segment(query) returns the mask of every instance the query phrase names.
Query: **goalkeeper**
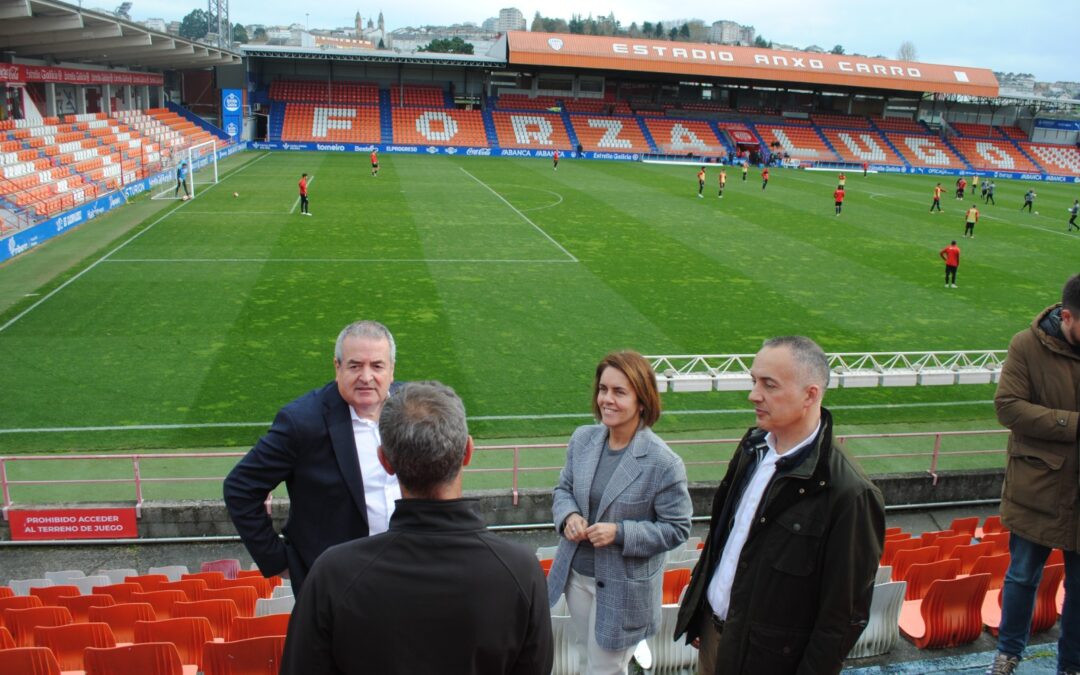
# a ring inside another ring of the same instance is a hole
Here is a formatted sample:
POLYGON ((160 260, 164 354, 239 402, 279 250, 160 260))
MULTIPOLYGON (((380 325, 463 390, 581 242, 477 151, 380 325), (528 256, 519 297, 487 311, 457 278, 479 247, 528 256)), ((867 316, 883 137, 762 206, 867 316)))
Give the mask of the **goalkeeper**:
POLYGON ((188 171, 186 161, 182 161, 176 171, 176 187, 174 191, 174 197, 178 196, 179 191, 182 188, 185 194, 185 198, 189 198, 190 194, 187 182, 187 175, 188 171))

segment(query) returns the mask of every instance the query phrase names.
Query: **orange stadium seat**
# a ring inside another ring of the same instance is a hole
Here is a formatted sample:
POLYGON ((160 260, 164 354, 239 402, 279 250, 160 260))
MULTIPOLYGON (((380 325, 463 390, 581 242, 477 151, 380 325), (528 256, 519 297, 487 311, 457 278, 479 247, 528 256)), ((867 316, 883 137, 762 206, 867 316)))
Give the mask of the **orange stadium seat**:
POLYGON ((312 142, 344 142, 362 144, 378 143, 381 137, 379 108, 372 106, 349 106, 341 104, 327 104, 321 105, 302 103, 286 103, 281 139, 285 141, 312 142))
POLYGON ((914 167, 929 168, 948 168, 962 170, 966 168, 962 160, 939 138, 925 133, 920 135, 894 132, 885 132, 885 136, 900 152, 904 159, 914 167))
POLYGON ((222 581, 218 588, 247 587, 253 588, 256 592, 258 598, 268 598, 272 597, 273 587, 270 580, 265 578, 261 576, 239 576, 235 579, 227 579, 222 581))
POLYGON ((84 671, 84 651, 87 647, 104 648, 116 646, 116 639, 107 623, 74 623, 60 626, 42 626, 35 629, 35 640, 36 646, 49 648, 55 655, 63 671, 84 671))
POLYGON ((52 651, 44 647, 26 647, 0 650, 0 673, 8 673, 22 675, 61 675, 60 665, 52 651))
POLYGON ((1002 137, 993 126, 973 123, 951 122, 948 125, 961 136, 972 138, 987 138, 1000 139, 1002 137))
POLYGON ((1021 147, 1048 173, 1054 175, 1060 175, 1076 177, 1080 176, 1080 149, 1074 146, 1041 144, 1022 142, 1021 147))
POLYGON ((183 617, 203 617, 209 620, 215 638, 224 638, 233 618, 240 613, 234 600, 218 598, 188 602, 178 602, 173 607, 173 616, 178 618, 183 617))
POLYGON ((142 588, 142 592, 147 592, 157 590, 158 586, 164 583, 169 583, 169 578, 163 574, 147 574, 131 576, 125 578, 125 583, 132 583, 137 584, 142 588))
POLYGON ((275 675, 279 672, 285 639, 283 635, 277 636, 263 636, 229 642, 209 642, 204 645, 203 668, 204 675, 275 675))
POLYGON ((1001 588, 1004 581, 1004 577, 1009 565, 1011 557, 1008 553, 997 554, 979 557, 973 564, 969 574, 987 574, 990 576, 989 589, 994 589, 1001 588))
POLYGON ((570 150, 572 146, 562 117, 558 114, 537 112, 533 113, 518 113, 495 111, 492 114, 499 146, 503 148, 520 149, 570 150))
POLYGON ((872 118, 871 121, 875 127, 883 131, 896 131, 911 132, 917 134, 928 134, 929 130, 926 126, 912 119, 898 118, 891 117, 889 118, 872 118))
POLYGON ((919 564, 925 564, 937 561, 939 557, 940 549, 935 546, 925 546, 927 547, 911 548, 897 551, 891 561, 892 571, 892 581, 903 581, 908 570, 912 565, 919 564))
POLYGON ((864 129, 868 130, 872 129, 869 120, 865 117, 849 115, 829 114, 812 114, 810 118, 812 123, 820 127, 836 127, 852 129, 864 129))
POLYGON ((952 143, 968 162, 977 170, 1003 171, 1012 171, 1030 173, 1038 173, 1039 169, 1008 141, 966 138, 953 138, 952 143))
POLYGON ((774 126, 759 124, 755 126, 758 132, 771 149, 775 142, 780 148, 773 148, 773 153, 785 153, 793 159, 831 162, 839 160, 836 154, 826 146, 824 141, 813 128, 796 125, 774 126))
POLYGON ((954 518, 949 528, 950 529, 958 534, 965 533, 974 538, 979 522, 979 518, 977 517, 954 518))
POLYGON ((445 108, 445 96, 443 90, 438 86, 404 85, 403 87, 395 86, 389 89, 392 105, 396 107, 405 106, 412 107, 445 108))
POLYGON ((961 564, 960 574, 969 574, 977 560, 984 557, 993 555, 994 547, 989 541, 975 544, 961 545, 954 548, 949 555, 949 557, 959 560, 961 564))
POLYGON ((16 648, 16 644, 13 637, 10 632, 6 627, 0 625, 0 650, 16 648))
POLYGON ((908 539, 886 540, 884 544, 883 553, 880 562, 880 566, 892 566, 896 553, 902 550, 914 549, 922 547, 922 543, 920 539, 914 538, 906 538, 908 539))
POLYGON ((683 589, 689 584, 691 574, 691 570, 686 568, 664 570, 663 585, 663 604, 677 604, 680 600, 683 589))
POLYGON ((644 122, 660 152, 668 154, 684 154, 691 152, 697 155, 707 156, 724 155, 728 150, 718 138, 708 123, 698 120, 681 120, 677 119, 645 118, 644 122))
POLYGON ((940 579, 955 579, 960 571, 960 561, 952 559, 925 563, 921 563, 910 565, 901 579, 906 582, 905 600, 916 600, 924 597, 932 583, 940 579))
POLYGON ((522 94, 503 94, 498 97, 496 104, 497 108, 503 110, 547 110, 554 107, 559 107, 559 100, 551 96, 540 96, 532 97, 522 94))
POLYGON ((207 571, 181 575, 181 581, 192 580, 200 580, 204 582, 208 588, 216 588, 221 586, 225 579, 224 573, 220 571, 207 571))
POLYGON ((131 602, 131 594, 144 592, 142 586, 136 583, 128 582, 118 583, 99 586, 94 586, 92 590, 94 594, 106 594, 111 596, 119 603, 131 602))
POLYGON ((852 130, 825 128, 820 131, 828 140, 843 161, 855 163, 869 162, 877 164, 900 166, 904 164, 903 160, 891 149, 883 136, 872 130, 852 130))
POLYGON ((99 606, 91 607, 88 611, 88 617, 91 622, 102 622, 109 625, 118 643, 129 643, 134 642, 134 628, 136 623, 140 621, 156 621, 156 615, 152 606, 147 603, 119 603, 111 606, 99 606))
POLYGON ((232 600, 236 605, 240 616, 251 617, 255 615, 255 607, 259 597, 255 588, 251 586, 235 586, 206 590, 201 592, 198 600, 223 599, 232 600))
POLYGON ((86 594, 88 595, 68 596, 58 598, 56 602, 58 606, 66 607, 72 615, 73 619, 76 623, 83 623, 89 621, 89 608, 99 606, 108 606, 116 604, 115 600, 112 596, 105 594, 86 594))
POLYGON ((427 109, 415 108, 394 108, 392 112, 393 126, 393 141, 397 144, 419 145, 488 147, 490 144, 485 130, 483 116, 480 111, 472 111, 444 109, 427 109))
POLYGON ((43 605, 56 605, 56 600, 61 597, 70 596, 78 596, 80 593, 78 587, 73 585, 53 585, 55 586, 35 587, 30 589, 28 593, 41 599, 43 605))
POLYGON ((978 638, 982 631, 981 607, 989 579, 989 575, 974 575, 950 580, 941 579, 933 582, 922 600, 904 601, 899 622, 900 632, 920 649, 953 647, 971 642, 978 638))
POLYGON ((12 634, 18 646, 26 647, 34 645, 34 629, 40 626, 56 626, 74 623, 70 613, 66 608, 53 606, 41 606, 22 609, 4 609, 4 624, 12 634))
POLYGON ((146 603, 151 605, 154 609, 155 614, 158 620, 167 619, 172 617, 172 607, 178 602, 185 602, 189 601, 188 597, 185 592, 181 590, 174 589, 172 590, 158 590, 141 593, 136 593, 132 594, 130 601, 136 603, 146 603))
POLYGON ((163 584, 158 587, 158 590, 178 590, 183 592, 189 601, 197 599, 198 593, 210 587, 204 579, 192 578, 188 578, 163 584))
POLYGON ((995 553, 1009 553, 1010 549, 1009 547, 1010 533, 1006 531, 984 534, 980 541, 985 542, 989 542, 994 544, 995 553))
POLYGON ((201 671, 202 655, 202 648, 205 643, 213 641, 215 636, 209 621, 203 617, 184 617, 157 621, 139 622, 135 623, 135 643, 167 642, 176 646, 182 665, 195 667, 201 671))
MULTIPOLYGON (((1056 601, 1056 595, 1064 576, 1064 564, 1046 566, 1044 569, 1036 592, 1035 603, 1032 614, 1031 635, 1047 630, 1057 622, 1059 613, 1056 601)), ((982 619, 986 626, 994 636, 998 635, 1001 618, 1001 598, 1003 590, 989 591, 985 596, 981 611, 982 619)))
POLYGON ((186 668, 182 665, 177 649, 173 644, 165 642, 137 644, 100 649, 96 648, 87 648, 85 654, 86 675, 194 675, 198 672, 194 667, 186 668))
POLYGON ((586 151, 599 152, 648 153, 651 149, 635 118, 628 118, 585 115, 573 115, 569 118, 580 143, 586 151))
POLYGON ((286 635, 291 614, 275 614, 253 617, 246 617, 238 616, 233 619, 230 625, 227 637, 229 641, 271 635, 286 635))
POLYGON ((280 79, 271 83, 269 95, 272 100, 353 105, 376 105, 380 102, 377 84, 349 81, 302 80, 280 79))
POLYGON ((210 572, 219 571, 223 574, 225 579, 235 579, 241 569, 241 565, 239 559, 218 559, 220 560, 205 561, 200 564, 200 572, 210 572))

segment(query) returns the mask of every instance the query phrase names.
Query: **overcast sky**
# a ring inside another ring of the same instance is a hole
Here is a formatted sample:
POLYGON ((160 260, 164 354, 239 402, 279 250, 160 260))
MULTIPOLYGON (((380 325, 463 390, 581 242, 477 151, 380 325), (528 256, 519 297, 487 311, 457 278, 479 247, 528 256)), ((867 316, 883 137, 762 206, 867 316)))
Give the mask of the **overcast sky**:
MULTIPOLYGON (((468 3, 438 3, 410 0, 351 6, 339 1, 311 5, 293 0, 230 0, 230 19, 235 23, 287 24, 308 22, 311 28, 330 28, 351 25, 356 11, 366 18, 383 12, 388 31, 406 26, 441 25, 471 21, 478 24, 508 5, 519 8, 529 23, 538 9, 546 16, 568 18, 573 13, 598 16, 613 12, 624 27, 634 22, 697 18, 709 24, 722 18, 754 26, 765 39, 802 47, 815 44, 827 50, 839 43, 849 52, 893 57, 904 40, 914 43, 920 61, 991 69, 1006 72, 1030 72, 1040 81, 1080 81, 1080 69, 1075 48, 1080 28, 1080 3, 1076 0, 992 0, 949 2, 934 0, 749 0, 734 3, 700 0, 683 0, 677 4, 631 0, 531 0, 513 3, 495 0, 474 0, 468 3)), ((136 21, 154 17, 177 21, 194 8, 206 9, 206 4, 171 0, 135 0, 130 14, 136 21)))

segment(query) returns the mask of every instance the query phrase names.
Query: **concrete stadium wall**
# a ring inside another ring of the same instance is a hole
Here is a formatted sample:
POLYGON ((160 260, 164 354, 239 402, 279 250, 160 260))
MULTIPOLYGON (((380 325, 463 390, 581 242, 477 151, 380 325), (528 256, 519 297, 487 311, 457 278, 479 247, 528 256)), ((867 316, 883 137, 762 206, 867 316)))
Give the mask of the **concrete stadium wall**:
MULTIPOLYGON (((887 506, 895 508, 924 508, 956 502, 979 502, 1000 498, 1003 470, 946 472, 939 474, 936 486, 929 474, 888 474, 875 476, 874 480, 884 494, 887 506)), ((236 532, 221 501, 186 501, 182 502, 155 502, 144 505, 138 526, 140 539, 235 536, 236 532)), ((470 492, 468 496, 480 498, 489 525, 513 527, 549 523, 551 511, 551 491, 535 489, 519 492, 519 504, 514 506, 512 497, 503 490, 470 492)), ((716 483, 694 483, 690 486, 695 516, 708 517, 716 483)), ((282 526, 288 510, 288 500, 280 499, 272 502, 272 513, 276 527, 282 526)), ((0 541, 10 541, 10 528, 5 520, 0 525, 0 541)), ((95 504, 94 506, 130 506, 130 504, 95 504)), ((73 508, 92 506, 87 504, 64 505, 73 508)))

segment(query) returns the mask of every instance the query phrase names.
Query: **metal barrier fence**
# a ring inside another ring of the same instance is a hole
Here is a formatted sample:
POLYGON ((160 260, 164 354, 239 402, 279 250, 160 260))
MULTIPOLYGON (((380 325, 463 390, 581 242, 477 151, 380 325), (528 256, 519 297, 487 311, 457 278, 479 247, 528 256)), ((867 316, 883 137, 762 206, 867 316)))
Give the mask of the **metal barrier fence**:
MULTIPOLYGON (((166 477, 143 476, 144 466, 149 463, 171 460, 190 460, 196 465, 204 460, 242 457, 246 452, 221 452, 124 454, 17 455, 0 456, 0 489, 2 493, 4 518, 15 503, 11 490, 25 486, 106 485, 131 484, 137 512, 145 502, 144 486, 156 484, 175 483, 221 482, 224 476, 177 475, 166 477), (51 471, 49 478, 13 479, 9 477, 9 467, 18 464, 50 463, 73 466, 74 462, 130 461, 130 475, 110 478, 74 477, 76 469, 51 471)), ((882 460, 911 460, 926 466, 925 470, 936 486, 942 461, 963 457, 1003 455, 1006 429, 986 430, 857 434, 837 435, 837 441, 850 455, 865 465, 882 460), (963 438, 967 446, 985 439, 1002 440, 993 447, 966 447, 949 450, 942 449, 946 442, 955 443, 963 438), (895 450, 866 452, 860 446, 865 444, 878 446, 895 445, 895 450)), ((562 469, 562 464, 523 465, 523 458, 531 454, 562 449, 565 444, 507 444, 476 446, 474 460, 511 455, 501 466, 465 468, 465 475, 510 474, 509 492, 517 506, 522 475, 538 473, 554 473, 562 469)), ((728 459, 740 438, 719 439, 681 439, 668 441, 669 445, 685 456, 697 446, 717 446, 716 459, 683 459, 690 473, 697 467, 726 467, 728 459)))

